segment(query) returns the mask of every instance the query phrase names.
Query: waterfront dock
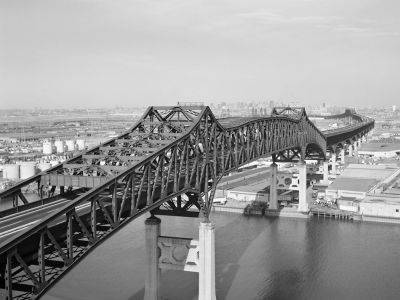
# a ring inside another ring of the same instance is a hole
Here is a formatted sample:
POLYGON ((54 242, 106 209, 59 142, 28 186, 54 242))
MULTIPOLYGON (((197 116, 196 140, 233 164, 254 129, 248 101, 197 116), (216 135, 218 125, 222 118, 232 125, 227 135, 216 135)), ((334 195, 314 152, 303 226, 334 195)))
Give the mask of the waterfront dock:
POLYGON ((354 218, 354 213, 340 210, 337 209, 313 207, 312 209, 311 207, 310 214, 311 214, 318 217, 339 219, 348 220, 353 220, 354 218))

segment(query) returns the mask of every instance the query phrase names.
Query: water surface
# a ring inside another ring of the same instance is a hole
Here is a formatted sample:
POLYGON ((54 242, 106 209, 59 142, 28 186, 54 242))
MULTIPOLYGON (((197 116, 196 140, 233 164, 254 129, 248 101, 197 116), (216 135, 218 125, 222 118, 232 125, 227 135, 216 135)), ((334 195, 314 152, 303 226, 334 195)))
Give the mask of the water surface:
MULTIPOLYGON (((217 299, 392 299, 400 299, 400 225, 365 223, 313 218, 309 220, 281 218, 247 217, 235 214, 217 213, 211 217, 216 226, 216 277, 217 299)), ((119 299, 126 300, 143 299, 145 267, 144 230, 144 217, 128 225, 96 249, 51 289, 43 299, 99 300, 119 299)), ((198 287, 198 275, 194 273, 175 271, 164 271, 162 275, 161 291, 162 299, 197 299, 198 287)), ((198 219, 174 217, 162 217, 162 235, 198 238, 198 219)))

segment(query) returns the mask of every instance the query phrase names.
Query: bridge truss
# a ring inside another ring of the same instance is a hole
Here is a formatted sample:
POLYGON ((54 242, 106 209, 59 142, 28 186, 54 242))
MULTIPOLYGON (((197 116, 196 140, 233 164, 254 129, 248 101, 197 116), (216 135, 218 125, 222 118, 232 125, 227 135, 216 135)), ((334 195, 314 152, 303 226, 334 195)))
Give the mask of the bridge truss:
POLYGON ((57 280, 100 243, 128 223, 145 213, 208 218, 216 186, 220 178, 239 167, 262 157, 274 156, 274 160, 289 161, 311 158, 316 159, 325 159, 327 149, 333 149, 336 145, 366 134, 374 125, 374 120, 351 113, 353 123, 347 127, 337 131, 321 132, 308 118, 304 108, 275 108, 270 117, 236 118, 216 119, 209 107, 149 107, 140 120, 129 130, 118 137, 75 157, 60 165, 39 174, 0 194, 1 199, 8 198, 26 200, 21 190, 24 185, 36 183, 43 202, 58 193, 58 198, 75 193, 75 198, 63 207, 26 230, 0 244, 0 288, 5 290, 6 299, 22 299, 39 298, 57 280))

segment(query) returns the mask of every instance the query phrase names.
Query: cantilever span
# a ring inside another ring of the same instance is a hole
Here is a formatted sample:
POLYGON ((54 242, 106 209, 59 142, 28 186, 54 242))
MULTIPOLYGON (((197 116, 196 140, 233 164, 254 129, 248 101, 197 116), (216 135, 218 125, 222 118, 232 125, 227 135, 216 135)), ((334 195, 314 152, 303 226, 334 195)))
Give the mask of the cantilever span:
POLYGON ((270 117, 234 118, 216 119, 209 107, 198 106, 175 107, 149 107, 139 121, 129 130, 121 135, 83 153, 58 166, 37 175, 0 194, 0 198, 26 201, 21 188, 28 184, 36 183, 42 199, 50 199, 59 193, 59 197, 75 192, 76 197, 50 215, 35 223, 32 227, 0 242, 0 287, 9 299, 39 297, 58 279, 101 242, 114 233, 120 228, 144 213, 208 217, 217 183, 225 174, 261 157, 273 156, 274 160, 289 161, 311 158, 325 160, 327 150, 332 151, 366 134, 375 125, 373 120, 351 112, 343 115, 352 120, 349 126, 333 131, 321 132, 309 119, 304 108, 275 108, 270 117))

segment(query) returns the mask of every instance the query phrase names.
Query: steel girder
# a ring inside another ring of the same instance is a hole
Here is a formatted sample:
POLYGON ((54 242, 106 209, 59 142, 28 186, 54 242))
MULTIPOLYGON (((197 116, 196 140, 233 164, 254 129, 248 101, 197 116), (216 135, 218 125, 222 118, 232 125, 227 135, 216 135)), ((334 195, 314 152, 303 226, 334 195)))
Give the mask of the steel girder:
MULTIPOLYGON (((294 159, 284 153, 294 153, 298 156, 310 155, 315 152, 324 154, 328 145, 327 140, 335 135, 326 136, 309 121, 304 109, 276 109, 270 118, 230 118, 217 120, 208 107, 150 107, 136 125, 120 136, 88 151, 49 171, 39 174, 40 186, 73 185, 91 189, 27 230, 0 244, 0 288, 4 288, 8 299, 23 299, 39 297, 58 279, 101 242, 132 220, 147 212, 183 216, 200 216, 207 218, 211 208, 215 188, 220 178, 229 172, 256 159, 273 155, 294 159), (93 181, 101 177, 99 182, 93 181)), ((371 124, 363 122, 350 129, 340 131, 339 135, 346 136, 353 132, 366 131, 371 124)), ((13 195, 20 192, 20 186, 14 191, 6 195, 13 195)), ((39 181, 37 176, 24 182, 39 181)))

